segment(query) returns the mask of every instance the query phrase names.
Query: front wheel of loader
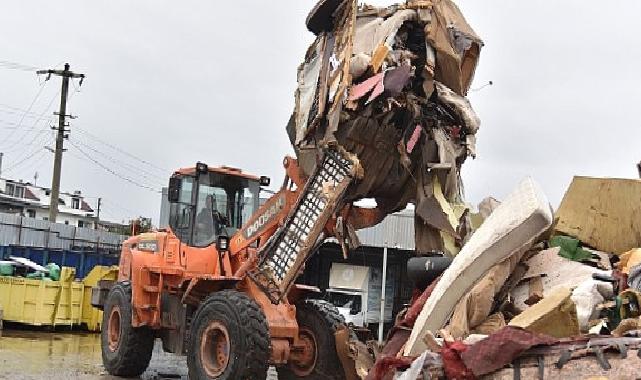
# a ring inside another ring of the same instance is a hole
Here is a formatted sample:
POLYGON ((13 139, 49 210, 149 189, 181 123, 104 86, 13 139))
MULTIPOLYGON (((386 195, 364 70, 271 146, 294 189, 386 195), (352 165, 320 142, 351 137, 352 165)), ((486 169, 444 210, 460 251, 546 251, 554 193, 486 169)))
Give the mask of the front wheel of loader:
POLYGON ((314 380, 328 379, 333 380, 345 380, 345 374, 336 350, 335 339, 335 332, 340 325, 345 323, 343 316, 339 313, 337 308, 328 302, 321 300, 305 300, 296 304, 297 321, 299 326, 299 340, 304 348, 294 355, 290 355, 290 362, 287 366, 277 368, 279 380, 301 379, 314 380))
POLYGON ((270 356, 270 336, 266 318, 260 306, 244 294, 234 290, 224 290, 215 293, 207 298, 201 305, 194 315, 188 347, 187 365, 190 379, 196 380, 217 379, 265 379, 267 375, 268 363, 270 356))
POLYGON ((130 283, 122 282, 113 286, 107 297, 103 313, 103 321, 101 335, 101 343, 103 363, 106 370, 112 375, 126 377, 133 377, 138 376, 144 372, 148 366, 151 358, 154 344, 154 331, 145 327, 132 327, 132 304, 130 283))

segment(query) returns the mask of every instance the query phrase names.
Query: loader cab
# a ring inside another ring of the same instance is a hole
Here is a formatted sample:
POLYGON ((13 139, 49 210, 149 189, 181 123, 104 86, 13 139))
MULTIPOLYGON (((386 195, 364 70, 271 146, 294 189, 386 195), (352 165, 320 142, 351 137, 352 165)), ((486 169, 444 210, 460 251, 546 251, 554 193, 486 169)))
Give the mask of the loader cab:
POLYGON ((183 243, 195 247, 206 247, 214 244, 220 235, 231 237, 252 215, 259 205, 259 188, 264 179, 243 173, 240 169, 226 167, 210 168, 205 164, 199 162, 195 168, 182 169, 174 173, 170 179, 168 191, 168 197, 170 204, 169 224, 172 230, 183 243))

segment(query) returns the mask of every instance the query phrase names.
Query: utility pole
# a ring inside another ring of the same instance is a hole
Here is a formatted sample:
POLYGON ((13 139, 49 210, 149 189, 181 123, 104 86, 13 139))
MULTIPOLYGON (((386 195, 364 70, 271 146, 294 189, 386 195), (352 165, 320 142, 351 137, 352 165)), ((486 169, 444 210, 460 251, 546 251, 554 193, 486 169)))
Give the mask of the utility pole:
POLYGON ((50 202, 49 221, 55 223, 57 218, 58 210, 62 156, 64 150, 64 139, 68 137, 65 133, 66 121, 66 117, 71 115, 66 115, 66 106, 68 94, 69 82, 69 78, 80 78, 80 86, 84 78, 84 74, 80 74, 70 71, 70 65, 66 62, 63 70, 39 70, 36 74, 48 74, 47 81, 53 74, 62 77, 62 84, 60 106, 58 114, 59 118, 54 156, 54 163, 50 202))
POLYGON ((97 219, 94 226, 95 228, 93 229, 97 229, 99 221, 100 221, 100 217, 101 201, 101 197, 99 197, 97 201, 97 210, 96 219, 97 219))

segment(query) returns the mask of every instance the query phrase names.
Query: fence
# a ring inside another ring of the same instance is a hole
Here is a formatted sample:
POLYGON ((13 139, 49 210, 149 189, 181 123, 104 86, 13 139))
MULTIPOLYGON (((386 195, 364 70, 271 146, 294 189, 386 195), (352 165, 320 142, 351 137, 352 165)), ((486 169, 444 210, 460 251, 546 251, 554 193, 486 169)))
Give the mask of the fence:
POLYGON ((119 251, 122 243, 127 237, 106 231, 78 227, 25 217, 17 215, 0 213, 0 246, 10 246, 33 247, 51 249, 70 250, 74 249, 113 250, 119 251))
POLYGON ((106 231, 83 228, 4 213, 0 213, 0 260, 7 259, 11 256, 25 257, 41 265, 53 262, 61 266, 76 267, 76 277, 83 278, 96 265, 118 265, 121 244, 128 237, 106 231))

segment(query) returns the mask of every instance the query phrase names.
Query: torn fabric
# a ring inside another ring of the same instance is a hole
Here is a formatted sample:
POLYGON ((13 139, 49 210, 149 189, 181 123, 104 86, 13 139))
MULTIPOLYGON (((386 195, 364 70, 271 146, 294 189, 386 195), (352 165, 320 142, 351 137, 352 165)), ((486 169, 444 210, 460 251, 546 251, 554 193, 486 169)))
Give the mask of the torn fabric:
POLYGON ((555 344, 558 340, 552 337, 527 331, 522 329, 508 326, 493 334, 487 338, 467 348, 461 355, 463 361, 466 367, 470 369, 476 376, 481 376, 492 372, 505 366, 510 363, 522 353, 533 346, 555 344))

